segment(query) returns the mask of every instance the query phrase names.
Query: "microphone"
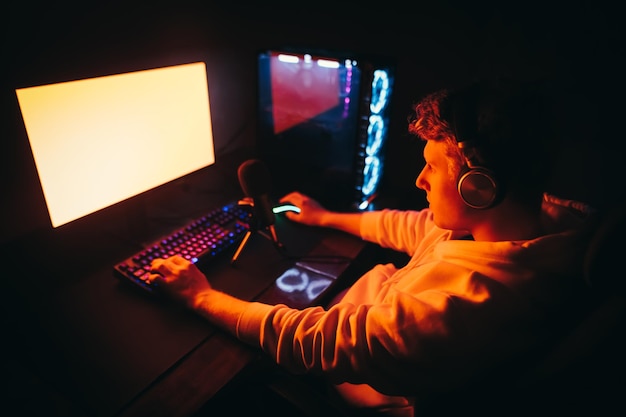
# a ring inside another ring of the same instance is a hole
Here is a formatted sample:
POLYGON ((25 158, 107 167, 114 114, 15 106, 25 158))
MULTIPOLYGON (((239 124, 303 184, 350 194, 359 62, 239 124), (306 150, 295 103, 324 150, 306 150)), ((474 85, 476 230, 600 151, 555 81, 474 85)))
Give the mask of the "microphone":
POLYGON ((252 233, 256 232, 260 234, 273 242, 274 246, 282 252, 284 247, 278 238, 274 224, 276 219, 270 199, 269 195, 271 188, 271 180, 269 170, 263 162, 257 159, 250 159, 241 164, 238 169, 238 177, 242 190, 247 198, 239 202, 242 204, 247 204, 251 205, 254 213, 251 226, 244 236, 239 246, 235 252, 231 260, 231 264, 235 263, 244 247, 247 243, 252 233))
POLYGON ((250 159, 241 164, 238 169, 238 179, 243 192, 251 200, 257 219, 260 228, 267 228, 275 223, 275 216, 269 195, 271 188, 271 179, 269 171, 267 167, 261 160, 255 159, 250 159))

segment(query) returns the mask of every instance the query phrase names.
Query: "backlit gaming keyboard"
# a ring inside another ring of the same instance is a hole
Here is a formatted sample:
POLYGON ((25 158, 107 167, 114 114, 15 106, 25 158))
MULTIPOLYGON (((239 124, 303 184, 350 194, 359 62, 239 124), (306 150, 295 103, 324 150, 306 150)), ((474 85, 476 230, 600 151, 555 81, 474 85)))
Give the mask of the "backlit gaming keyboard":
POLYGON ((235 202, 217 208, 168 235, 156 241, 139 252, 114 266, 114 275, 122 279, 126 279, 146 290, 153 291, 153 287, 147 280, 152 260, 158 258, 166 258, 178 254, 195 263, 200 262, 209 262, 228 249, 237 244, 249 229, 251 214, 249 210, 235 202))

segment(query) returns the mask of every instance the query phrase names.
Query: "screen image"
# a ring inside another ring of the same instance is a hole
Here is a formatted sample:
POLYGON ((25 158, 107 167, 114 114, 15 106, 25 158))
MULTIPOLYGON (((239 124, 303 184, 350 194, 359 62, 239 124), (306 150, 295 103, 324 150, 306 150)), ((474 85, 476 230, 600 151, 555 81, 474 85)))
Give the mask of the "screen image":
POLYGON ((341 104, 341 96, 349 93, 351 86, 345 83, 340 84, 339 62, 330 60, 319 59, 315 60, 309 55, 300 56, 275 53, 270 56, 271 93, 273 104, 273 115, 274 133, 277 134, 322 114, 341 104))
POLYGON ((17 89, 16 94, 52 225, 58 227, 213 164, 215 160, 206 66, 204 62, 199 62, 79 80, 17 89))

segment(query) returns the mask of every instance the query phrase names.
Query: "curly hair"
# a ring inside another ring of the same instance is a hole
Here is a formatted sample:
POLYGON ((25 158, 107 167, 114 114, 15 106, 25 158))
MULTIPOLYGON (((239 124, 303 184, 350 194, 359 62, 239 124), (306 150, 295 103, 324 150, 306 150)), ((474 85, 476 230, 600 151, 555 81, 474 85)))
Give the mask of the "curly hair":
POLYGON ((449 159, 448 169, 451 175, 456 176, 459 172, 461 167, 465 162, 463 156, 458 148, 456 139, 453 128, 450 124, 441 114, 442 103, 446 100, 449 94, 449 90, 443 89, 427 95, 414 106, 414 115, 409 119, 408 132, 425 140, 441 141, 447 143, 447 155, 449 159))
POLYGON ((560 138, 556 131, 552 103, 546 83, 532 81, 526 82, 509 79, 498 79, 476 82, 464 88, 454 90, 444 89, 429 94, 414 106, 414 115, 409 120, 408 131, 424 140, 445 141, 448 145, 449 167, 452 173, 458 173, 466 162, 458 145, 460 141, 470 142, 481 160, 480 164, 485 165, 498 176, 499 181, 510 191, 522 197, 541 194, 550 177, 560 138))

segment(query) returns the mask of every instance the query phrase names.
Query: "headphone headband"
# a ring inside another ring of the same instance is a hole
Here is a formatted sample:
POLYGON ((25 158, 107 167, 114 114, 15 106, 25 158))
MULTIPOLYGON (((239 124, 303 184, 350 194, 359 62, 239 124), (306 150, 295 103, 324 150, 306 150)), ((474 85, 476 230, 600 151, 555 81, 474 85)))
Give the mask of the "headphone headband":
POLYGON ((457 189, 464 202, 470 207, 478 209, 487 209, 496 204, 501 196, 501 190, 492 171, 484 166, 484 162, 476 146, 479 137, 477 108, 478 102, 475 97, 471 96, 472 102, 468 105, 457 96, 447 98, 445 110, 443 114, 447 113, 449 122, 456 139, 458 147, 463 157, 466 166, 461 171, 457 183, 457 189))

